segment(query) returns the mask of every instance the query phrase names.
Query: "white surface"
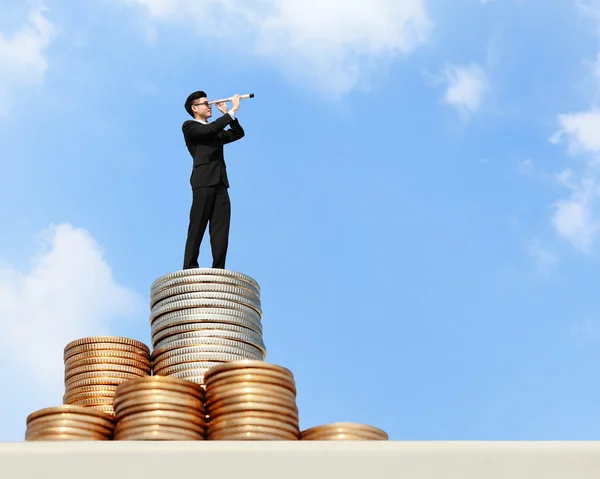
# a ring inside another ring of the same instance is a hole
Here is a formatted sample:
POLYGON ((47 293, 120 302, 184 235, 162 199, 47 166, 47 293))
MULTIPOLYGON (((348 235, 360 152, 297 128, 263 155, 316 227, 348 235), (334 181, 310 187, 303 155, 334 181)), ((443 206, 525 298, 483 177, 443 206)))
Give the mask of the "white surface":
POLYGON ((299 441, 231 442, 225 441, 159 442, 100 441, 96 442, 43 442, 0 443, 0 479, 95 479, 146 478, 241 479, 321 479, 353 478, 484 479, 575 479, 600 478, 600 442, 474 442, 334 441, 299 441))

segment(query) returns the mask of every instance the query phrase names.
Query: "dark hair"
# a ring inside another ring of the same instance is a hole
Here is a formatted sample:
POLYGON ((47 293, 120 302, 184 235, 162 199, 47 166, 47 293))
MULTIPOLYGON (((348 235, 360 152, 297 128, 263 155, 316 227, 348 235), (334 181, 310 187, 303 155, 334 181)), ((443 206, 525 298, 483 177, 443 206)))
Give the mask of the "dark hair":
POLYGON ((194 115, 191 108, 192 104, 192 102, 200 98, 206 97, 206 93, 203 91, 198 91, 191 93, 187 98, 185 104, 185 108, 189 115, 193 117, 194 117, 194 115))

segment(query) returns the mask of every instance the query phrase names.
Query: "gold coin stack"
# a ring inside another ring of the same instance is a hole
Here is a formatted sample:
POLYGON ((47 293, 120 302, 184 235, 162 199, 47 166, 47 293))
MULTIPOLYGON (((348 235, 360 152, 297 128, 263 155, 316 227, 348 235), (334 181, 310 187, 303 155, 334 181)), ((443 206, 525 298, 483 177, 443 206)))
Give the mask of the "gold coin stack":
POLYGON ((132 339, 115 336, 94 336, 75 340, 67 344, 64 349, 65 378, 65 392, 62 403, 87 407, 92 407, 107 413, 114 414, 113 399, 116 388, 121 383, 130 379, 149 376, 151 372, 150 357, 150 349, 143 343, 132 339))
POLYGON ((116 422, 114 440, 204 440, 206 431, 206 413, 204 403, 204 391, 201 386, 190 381, 169 377, 154 376, 126 381, 117 386, 114 397, 114 403, 116 422))
POLYGON ((113 436, 115 423, 112 415, 90 408, 80 406, 62 405, 61 406, 44 408, 30 414, 26 420, 27 429, 25 435, 25 440, 29 441, 102 440, 110 440, 113 436))
POLYGON ((205 374, 206 390, 206 403, 209 417, 207 439, 212 440, 299 440, 299 421, 294 377, 291 371, 283 367, 258 360, 242 360, 229 362, 213 367, 205 374))
POLYGON ((388 436, 386 432, 380 429, 370 425, 348 422, 338 422, 312 427, 301 431, 300 440, 388 440, 388 436))

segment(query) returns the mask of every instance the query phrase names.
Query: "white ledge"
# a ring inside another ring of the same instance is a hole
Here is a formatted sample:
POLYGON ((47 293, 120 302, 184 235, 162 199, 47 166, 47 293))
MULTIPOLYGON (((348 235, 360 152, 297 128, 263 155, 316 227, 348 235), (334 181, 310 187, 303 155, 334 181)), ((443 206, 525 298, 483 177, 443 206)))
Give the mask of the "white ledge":
POLYGON ((598 479, 600 475, 600 441, 533 441, 529 442, 443 441, 296 441, 238 441, 155 442, 151 441, 96 441, 92 442, 34 442, 0 443, 0 479, 134 479, 138 478, 161 479, 193 478, 198 479, 339 479, 411 478, 426 479, 598 479))

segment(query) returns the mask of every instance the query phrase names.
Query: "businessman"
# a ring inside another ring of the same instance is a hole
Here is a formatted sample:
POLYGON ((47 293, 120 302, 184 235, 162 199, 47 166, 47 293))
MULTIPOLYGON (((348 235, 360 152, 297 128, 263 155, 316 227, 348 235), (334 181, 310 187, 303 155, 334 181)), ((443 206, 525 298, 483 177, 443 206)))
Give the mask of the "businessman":
POLYGON ((245 133, 235 116, 239 108, 240 97, 236 94, 232 99, 232 107, 228 110, 225 101, 215 104, 223 115, 210 124, 208 120, 212 115, 212 109, 207 100, 206 93, 202 91, 197 91, 189 95, 185 103, 185 109, 193 119, 185 121, 182 126, 185 142, 194 162, 190 180, 193 196, 184 256, 183 269, 199 268, 198 260, 200 245, 208 224, 213 261, 212 268, 224 269, 227 255, 231 208, 228 191, 229 185, 223 151, 224 145, 240 139, 245 133), (229 125, 230 129, 224 130, 229 125))

